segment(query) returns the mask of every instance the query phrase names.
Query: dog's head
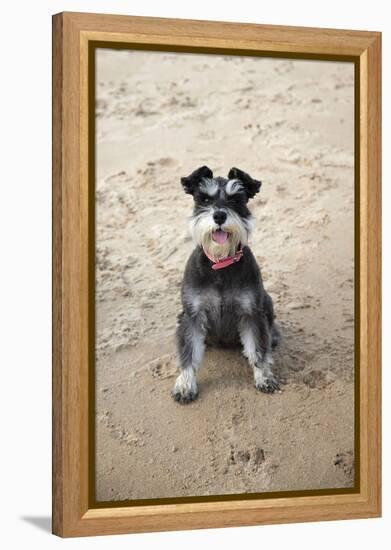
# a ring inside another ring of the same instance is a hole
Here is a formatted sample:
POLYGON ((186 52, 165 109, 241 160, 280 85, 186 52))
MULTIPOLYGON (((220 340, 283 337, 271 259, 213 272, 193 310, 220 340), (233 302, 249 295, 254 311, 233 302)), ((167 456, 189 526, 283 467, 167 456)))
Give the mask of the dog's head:
POLYGON ((248 208, 248 201, 260 190, 261 182, 254 179, 248 174, 237 168, 231 168, 227 178, 221 177, 214 177, 212 172, 207 166, 202 166, 186 177, 180 179, 185 192, 192 195, 194 199, 194 208, 193 215, 190 219, 190 229, 194 242, 203 247, 208 254, 216 261, 222 258, 234 255, 240 244, 243 246, 247 244, 248 238, 254 224, 254 220, 248 208))

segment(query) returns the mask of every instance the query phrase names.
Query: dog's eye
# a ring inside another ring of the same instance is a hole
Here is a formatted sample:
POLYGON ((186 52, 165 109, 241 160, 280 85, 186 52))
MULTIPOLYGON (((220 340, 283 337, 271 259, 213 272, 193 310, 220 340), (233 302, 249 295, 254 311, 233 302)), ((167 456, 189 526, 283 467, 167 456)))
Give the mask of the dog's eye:
POLYGON ((244 195, 241 193, 237 193, 229 197, 229 202, 236 205, 240 204, 244 202, 244 195))
POLYGON ((205 194, 200 196, 200 200, 201 204, 203 204, 205 205, 210 203, 211 201, 211 197, 209 197, 209 196, 205 194))

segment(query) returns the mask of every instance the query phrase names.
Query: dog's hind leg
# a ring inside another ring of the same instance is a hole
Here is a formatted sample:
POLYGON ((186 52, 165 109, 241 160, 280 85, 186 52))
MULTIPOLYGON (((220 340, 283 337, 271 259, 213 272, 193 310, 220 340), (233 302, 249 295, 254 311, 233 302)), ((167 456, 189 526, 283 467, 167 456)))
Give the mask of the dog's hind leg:
POLYGON ((198 395, 198 390, 196 376, 196 371, 200 366, 203 358, 205 347, 205 323, 202 315, 192 316, 184 313, 179 316, 176 334, 177 340, 177 347, 180 373, 176 380, 174 387, 171 393, 173 398, 180 403, 188 403, 194 400, 198 395))
POLYGON ((279 389, 279 382, 272 370, 273 360, 271 354, 271 347, 272 341, 271 330, 268 321, 264 315, 259 318, 247 317, 243 317, 240 323, 239 333, 243 348, 243 352, 253 370, 255 386, 257 390, 267 393, 272 393, 279 389))
POLYGON ((271 344, 272 348, 277 346, 281 338, 281 334, 279 329, 275 322, 274 308, 272 299, 269 294, 265 290, 264 294, 263 305, 263 309, 265 313, 270 329, 271 335, 271 344))
POLYGON ((279 328, 275 322, 273 322, 273 324, 271 328, 271 338, 272 338, 271 342, 272 348, 274 348, 280 343, 281 337, 281 333, 279 328))

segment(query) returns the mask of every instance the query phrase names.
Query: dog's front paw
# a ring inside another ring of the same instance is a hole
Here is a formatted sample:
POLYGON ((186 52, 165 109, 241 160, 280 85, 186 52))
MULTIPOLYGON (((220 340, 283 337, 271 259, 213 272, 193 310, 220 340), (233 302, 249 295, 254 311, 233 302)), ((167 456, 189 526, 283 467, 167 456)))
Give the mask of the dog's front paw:
POLYGON ((278 382, 276 378, 272 378, 272 379, 268 378, 265 382, 259 383, 255 383, 255 386, 257 390, 262 392, 265 393, 275 393, 275 392, 280 390, 279 382, 278 382))
POLYGON ((198 396, 198 390, 196 380, 193 369, 186 369, 180 374, 176 380, 173 390, 171 391, 171 395, 175 401, 180 403, 185 404, 189 403, 195 400, 198 396))
POLYGON ((280 390, 280 383, 277 377, 272 373, 270 371, 266 373, 260 368, 254 368, 254 378, 255 388, 259 391, 266 393, 273 393, 280 390))
POLYGON ((184 392, 176 391, 175 388, 171 391, 171 396, 172 396, 174 400, 182 404, 187 404, 195 400, 198 396, 198 392, 195 393, 191 391, 187 392, 184 392))

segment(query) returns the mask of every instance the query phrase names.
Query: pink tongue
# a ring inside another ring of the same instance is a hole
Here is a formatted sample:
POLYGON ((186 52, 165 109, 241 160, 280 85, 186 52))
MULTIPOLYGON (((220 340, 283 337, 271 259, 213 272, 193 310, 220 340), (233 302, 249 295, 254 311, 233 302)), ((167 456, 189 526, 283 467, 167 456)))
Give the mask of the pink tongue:
POLYGON ((225 231, 219 230, 212 232, 212 239, 219 244, 224 244, 227 239, 228 235, 225 231))

